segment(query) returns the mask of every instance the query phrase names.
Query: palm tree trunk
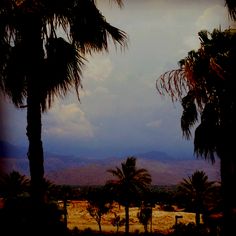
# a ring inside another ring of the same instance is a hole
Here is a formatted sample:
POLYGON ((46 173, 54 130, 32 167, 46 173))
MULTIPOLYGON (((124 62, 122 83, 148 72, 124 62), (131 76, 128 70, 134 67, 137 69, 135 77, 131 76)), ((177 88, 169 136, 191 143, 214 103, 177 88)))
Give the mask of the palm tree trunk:
POLYGON ((34 85, 29 86, 28 92, 27 107, 27 134, 29 143, 28 154, 29 164, 31 179, 31 189, 32 199, 35 204, 40 205, 44 202, 43 182, 44 174, 44 169, 43 158, 44 160, 43 152, 43 148, 41 138, 41 107, 38 93, 34 85))
POLYGON ((102 233, 101 221, 99 220, 98 224, 99 226, 99 232, 102 233))
POLYGON ((200 225, 200 214, 197 210, 195 216, 196 227, 199 227, 200 225))
POLYGON ((126 219, 125 226, 125 234, 128 235, 129 233, 129 204, 126 204, 125 207, 125 221, 126 219))
POLYGON ((224 156, 221 156, 221 179, 223 199, 223 235, 225 236, 236 235, 236 226, 235 228, 236 222, 236 192, 235 188, 236 184, 236 161, 233 150, 232 149, 230 153, 230 150, 228 150, 224 152, 224 156))
POLYGON ((43 153, 43 149, 41 137, 41 101, 40 81, 42 78, 42 67, 44 58, 43 43, 41 36, 41 31, 42 25, 40 17, 34 14, 29 13, 25 18, 23 40, 26 51, 27 65, 27 135, 29 143, 28 152, 29 166, 31 178, 31 190, 32 198, 34 205, 40 207, 42 203, 44 203, 43 183, 44 173, 44 167, 43 162, 44 158, 43 153))
POLYGON ((145 234, 148 234, 148 224, 144 224, 144 228, 145 234))
POLYGON ((67 201, 68 203, 66 196, 63 200, 63 208, 64 220, 64 224, 67 228, 68 219, 67 218, 68 213, 67 210, 67 201))

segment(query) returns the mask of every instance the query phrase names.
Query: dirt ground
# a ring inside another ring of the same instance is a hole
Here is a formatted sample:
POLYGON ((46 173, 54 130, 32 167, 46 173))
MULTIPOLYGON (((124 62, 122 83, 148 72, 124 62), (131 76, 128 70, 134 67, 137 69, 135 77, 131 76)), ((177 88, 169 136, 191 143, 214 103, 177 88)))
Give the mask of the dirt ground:
MULTIPOLYGON (((153 232, 167 233, 171 231, 171 229, 175 223, 175 216, 181 216, 183 217, 178 219, 178 222, 183 222, 181 223, 187 224, 191 222, 195 222, 195 213, 189 213, 180 211, 170 212, 165 211, 161 211, 159 206, 155 206, 153 209, 152 225, 149 225, 149 229, 153 232)), ((80 230, 83 230, 87 228, 91 228, 93 230, 98 230, 98 225, 94 218, 92 218, 86 209, 88 203, 85 201, 71 201, 67 207, 68 213, 68 226, 71 230, 76 227, 80 230)), ((111 212, 103 216, 102 221, 102 230, 106 232, 116 232, 116 228, 111 223, 111 219, 114 218, 114 213, 120 215, 120 217, 124 217, 125 213, 123 207, 116 205, 111 212)), ((137 217, 137 213, 140 208, 130 208, 130 231, 133 232, 137 230, 140 232, 144 232, 143 226, 139 222, 137 217)), ((125 226, 121 226, 119 230, 120 232, 124 231, 125 226)))

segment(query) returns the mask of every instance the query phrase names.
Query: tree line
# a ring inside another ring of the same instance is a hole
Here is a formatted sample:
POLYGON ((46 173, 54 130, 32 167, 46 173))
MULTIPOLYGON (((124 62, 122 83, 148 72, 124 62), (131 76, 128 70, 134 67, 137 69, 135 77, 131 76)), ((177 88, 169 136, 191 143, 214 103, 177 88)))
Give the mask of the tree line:
MULTIPOLYGON (((120 227, 125 226, 125 233, 129 235, 129 211, 130 207, 139 207, 137 218, 144 228, 144 233, 148 233, 148 226, 152 221, 152 210, 156 205, 160 205, 162 210, 169 211, 174 211, 174 205, 186 211, 195 213, 195 224, 193 230, 199 233, 200 228, 204 233, 207 229, 212 231, 216 228, 209 228, 208 222, 210 214, 214 212, 222 213, 222 209, 217 209, 221 200, 220 196, 217 196, 220 186, 215 182, 208 180, 208 176, 202 171, 196 170, 192 175, 185 178, 177 186, 170 188, 159 188, 151 185, 151 176, 147 170, 142 168, 138 168, 136 162, 136 157, 131 156, 121 163, 121 167, 116 167, 107 171, 112 174, 113 178, 109 179, 104 186, 85 187, 81 189, 77 187, 67 186, 57 186, 48 180, 44 179, 44 188, 47 193, 47 199, 45 200, 50 208, 49 212, 54 216, 55 223, 60 221, 67 229, 67 208, 74 199, 86 200, 88 204, 86 209, 94 219, 98 225, 99 232, 102 233, 102 218, 113 209, 115 203, 124 207, 125 215, 123 218, 115 213, 111 223, 116 228, 116 232, 119 232, 120 227)), ((12 208, 15 212, 25 210, 24 207, 27 208, 27 199, 29 199, 29 179, 15 170, 10 173, 2 176, 0 180, 1 195, 5 201, 4 209, 12 214, 12 208), (26 204, 20 209, 16 208, 16 203, 26 204)), ((179 225, 175 224, 175 234, 179 229, 179 225)), ((185 226, 180 224, 181 228, 185 226)), ((220 228, 221 224, 216 226, 220 228)), ((201 235, 209 235, 207 234, 198 234, 201 235)))

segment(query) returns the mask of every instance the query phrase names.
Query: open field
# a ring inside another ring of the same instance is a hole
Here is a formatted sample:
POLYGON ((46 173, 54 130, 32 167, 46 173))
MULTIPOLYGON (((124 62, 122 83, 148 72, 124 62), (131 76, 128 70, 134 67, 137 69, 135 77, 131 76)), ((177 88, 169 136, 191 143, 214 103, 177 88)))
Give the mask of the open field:
MULTIPOLYGON (((175 223, 175 215, 184 216, 181 218, 177 221, 187 224, 191 222, 195 222, 195 213, 190 213, 178 211, 173 212, 161 211, 159 206, 155 206, 153 210, 152 231, 155 232, 166 233, 170 232, 172 227, 175 223)), ((71 230, 76 226, 79 230, 83 230, 87 228, 91 228, 93 230, 98 230, 98 226, 96 221, 90 215, 86 209, 88 203, 85 201, 71 201, 67 209, 68 211, 68 226, 71 230)), ((114 212, 124 218, 124 208, 116 205, 111 212, 103 216, 102 223, 102 230, 108 232, 116 232, 116 228, 111 224, 111 219, 114 218, 114 212)), ((133 232, 137 230, 140 232, 144 232, 143 226, 139 222, 137 218, 137 213, 139 209, 135 207, 130 209, 130 231, 133 232)), ((124 231, 125 226, 122 226, 119 231, 124 231)), ((151 226, 149 226, 150 231, 151 226)))

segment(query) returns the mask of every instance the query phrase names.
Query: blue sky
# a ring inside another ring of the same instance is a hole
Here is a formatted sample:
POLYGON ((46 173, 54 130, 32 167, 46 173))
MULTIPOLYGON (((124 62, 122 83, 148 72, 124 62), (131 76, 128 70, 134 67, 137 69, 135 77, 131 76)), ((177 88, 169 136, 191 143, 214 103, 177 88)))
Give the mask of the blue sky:
MULTIPOLYGON (((107 0, 97 0, 98 6, 109 23, 125 31, 129 36, 128 48, 121 51, 110 44, 110 52, 89 56, 83 71, 83 88, 80 92, 81 102, 79 103, 73 91, 64 98, 56 100, 52 109, 43 115, 43 141, 45 150, 50 152, 78 156, 87 152, 93 155, 126 155, 154 150, 164 151, 172 155, 191 155, 193 151, 193 140, 187 141, 183 139, 180 127, 180 118, 182 109, 178 103, 173 104, 169 97, 161 97, 157 92, 155 86, 156 79, 163 73, 177 67, 177 62, 186 56, 188 51, 199 48, 198 31, 205 29, 210 30, 221 27, 223 29, 228 28, 231 24, 223 1, 217 0, 206 1, 202 0, 189 1, 185 0, 134 0, 124 1, 124 7, 121 9, 107 0)), ((27 146, 27 139, 25 134, 26 120, 26 110, 17 110, 9 103, 5 103, 5 118, 2 122, 5 132, 4 139, 16 145, 27 146)))

